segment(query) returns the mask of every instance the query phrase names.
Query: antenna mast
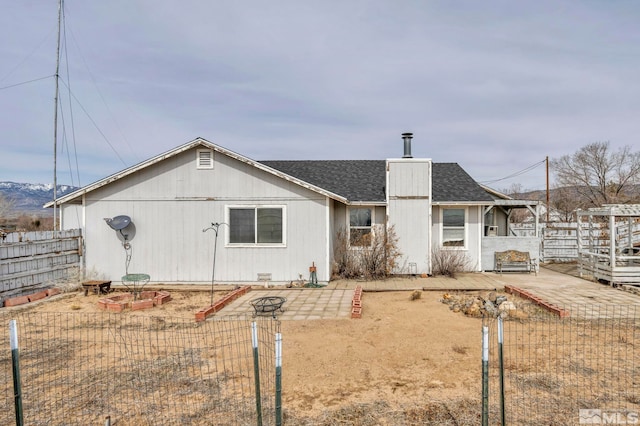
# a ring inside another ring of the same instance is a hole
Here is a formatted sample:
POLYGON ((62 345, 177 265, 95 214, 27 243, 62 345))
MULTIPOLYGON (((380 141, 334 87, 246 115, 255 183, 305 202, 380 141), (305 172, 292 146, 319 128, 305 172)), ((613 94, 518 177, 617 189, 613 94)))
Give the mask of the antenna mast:
POLYGON ((62 23, 62 6, 63 0, 58 0, 58 30, 57 39, 56 62, 56 68, 54 77, 55 83, 54 112, 54 127, 53 156, 54 160, 53 171, 53 219, 53 230, 56 231, 59 229, 57 215, 57 149, 58 109, 59 87, 59 76, 60 54, 61 25, 62 23))

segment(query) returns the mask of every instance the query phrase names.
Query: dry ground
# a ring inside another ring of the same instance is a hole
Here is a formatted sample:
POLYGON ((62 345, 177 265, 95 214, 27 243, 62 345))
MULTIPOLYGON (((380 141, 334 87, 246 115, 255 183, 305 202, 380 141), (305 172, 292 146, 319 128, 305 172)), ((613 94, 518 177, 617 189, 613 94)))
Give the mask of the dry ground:
MULTIPOLYGON (((346 319, 303 321, 282 321, 283 349, 283 401, 286 425, 472 425, 479 424, 481 408, 481 370, 480 349, 482 320, 454 312, 443 302, 441 292, 421 292, 418 299, 412 301, 411 292, 365 292, 363 296, 363 319, 346 319)), ((505 333, 512 337, 506 348, 507 390, 512 424, 574 424, 577 419, 577 407, 628 407, 640 411, 640 382, 634 379, 640 374, 639 330, 640 322, 633 310, 615 320, 593 321, 575 319, 562 321, 544 320, 533 305, 509 296, 523 313, 517 320, 505 322, 505 333), (564 421, 557 416, 562 411, 564 421)), ((196 311, 210 304, 212 295, 207 291, 187 291, 170 288, 173 300, 165 305, 144 311, 126 311, 121 315, 193 319, 196 311)), ((83 296, 82 292, 71 293, 17 308, 0 309, 0 316, 10 315, 13 311, 98 313, 98 295, 83 296)), ((225 291, 215 291, 214 300, 222 296, 225 291)), ((487 294, 466 292, 470 296, 487 294)))
MULTIPOLYGON (((411 292, 387 292, 383 293, 365 293, 363 297, 363 318, 307 321, 282 321, 283 339, 283 405, 290 418, 321 418, 329 413, 365 405, 384 405, 383 410, 395 410, 417 405, 442 402, 455 405, 457 401, 480 400, 480 383, 481 365, 480 358, 481 320, 454 313, 444 304, 439 301, 442 295, 438 292, 424 292, 418 300, 411 300, 411 292)), ((206 292, 171 291, 172 301, 154 309, 132 312, 127 310, 123 315, 193 318, 197 310, 210 304, 211 294, 206 292)), ((102 312, 97 306, 98 295, 85 296, 80 291, 22 308, 44 312, 102 312)), ((220 298, 224 292, 216 292, 214 298, 220 298)), ((471 410, 479 412, 479 404, 471 410)))

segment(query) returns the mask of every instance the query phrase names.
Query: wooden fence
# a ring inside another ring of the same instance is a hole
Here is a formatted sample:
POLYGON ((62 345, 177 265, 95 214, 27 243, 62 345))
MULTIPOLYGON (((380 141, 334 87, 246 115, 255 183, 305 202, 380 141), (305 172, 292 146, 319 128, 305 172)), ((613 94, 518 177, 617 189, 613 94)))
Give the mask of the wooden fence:
MULTIPOLYGON (((579 257, 577 222, 552 222, 539 224, 539 234, 541 238, 541 262, 568 262, 577 261, 579 257)), ((590 230, 583 225, 580 234, 583 246, 590 245, 607 249, 609 245, 610 234, 607 223, 592 223, 590 230)), ((616 241, 627 241, 630 237, 634 244, 640 243, 640 223, 635 223, 630 227, 624 224, 617 226, 615 235, 616 241)), ((510 224, 510 234, 525 237, 534 235, 534 224, 530 223, 510 224)))
POLYGON ((57 281, 66 279, 72 271, 77 271, 81 261, 83 244, 80 228, 75 230, 35 232, 16 232, 3 235, 0 241, 0 307, 4 300, 16 295, 26 295, 36 292, 40 289, 50 287, 57 281))

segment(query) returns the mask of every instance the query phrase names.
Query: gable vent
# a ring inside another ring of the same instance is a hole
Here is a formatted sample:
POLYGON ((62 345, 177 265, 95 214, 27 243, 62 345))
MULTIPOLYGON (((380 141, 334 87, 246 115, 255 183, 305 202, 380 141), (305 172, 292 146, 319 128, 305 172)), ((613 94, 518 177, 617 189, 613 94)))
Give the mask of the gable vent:
POLYGON ((206 149, 197 150, 197 169, 213 169, 213 151, 206 149))

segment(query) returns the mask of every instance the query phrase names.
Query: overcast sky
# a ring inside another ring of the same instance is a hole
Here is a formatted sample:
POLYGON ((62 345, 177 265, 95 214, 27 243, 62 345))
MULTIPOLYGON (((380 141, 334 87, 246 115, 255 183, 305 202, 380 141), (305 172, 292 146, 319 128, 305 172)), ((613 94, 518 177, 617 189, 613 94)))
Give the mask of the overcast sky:
MULTIPOLYGON (((60 90, 63 107, 59 119, 58 183, 84 185, 200 137, 256 160, 291 159, 383 159, 403 156, 402 132, 414 132, 413 155, 439 162, 457 162, 479 182, 495 181, 541 162, 529 173, 489 184, 500 190, 518 182, 526 189, 545 188, 544 159, 572 153, 590 142, 609 141, 613 147, 640 145, 640 2, 631 1, 368 1, 264 1, 66 0, 60 90)), ((53 182, 53 127, 57 0, 3 1, 0 31, 0 181, 47 183, 53 182), (5 88, 12 85, 41 78, 36 82, 5 88)))

